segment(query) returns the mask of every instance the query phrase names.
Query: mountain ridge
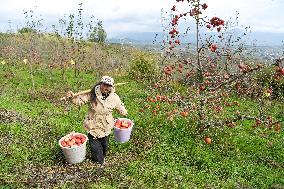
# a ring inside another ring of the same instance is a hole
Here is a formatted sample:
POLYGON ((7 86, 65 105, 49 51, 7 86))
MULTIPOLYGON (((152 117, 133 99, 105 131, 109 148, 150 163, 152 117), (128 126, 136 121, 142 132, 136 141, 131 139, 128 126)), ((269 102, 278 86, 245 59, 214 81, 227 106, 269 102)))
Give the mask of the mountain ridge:
MULTIPOLYGON (((123 33, 116 36, 108 39, 109 43, 124 43, 143 44, 149 44, 157 42, 162 42, 163 38, 166 35, 161 32, 126 32, 128 33, 123 33)), ((284 42, 284 33, 262 32, 252 32, 248 34, 249 39, 248 43, 254 43, 258 46, 277 46, 284 45, 283 40, 284 42)), ((181 41, 185 41, 187 43, 189 42, 194 44, 196 40, 195 41, 195 35, 191 35, 194 36, 193 38, 187 37, 181 37, 181 41)), ((238 34, 244 33, 244 31, 243 31, 238 29, 233 31, 237 33, 238 34)), ((207 33, 202 33, 205 34, 207 33)))

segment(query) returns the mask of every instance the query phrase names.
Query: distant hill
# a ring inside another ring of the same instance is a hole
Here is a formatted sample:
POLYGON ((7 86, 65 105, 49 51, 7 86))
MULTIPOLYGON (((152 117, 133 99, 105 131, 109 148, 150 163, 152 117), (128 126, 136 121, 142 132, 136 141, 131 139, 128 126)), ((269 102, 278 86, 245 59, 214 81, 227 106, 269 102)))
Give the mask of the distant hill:
POLYGON ((283 45, 284 37, 284 33, 279 33, 263 32, 254 32, 251 34, 251 38, 257 40, 257 45, 268 46, 274 46, 283 45))
MULTIPOLYGON (((120 43, 121 40, 123 43, 142 44, 150 44, 154 42, 161 42, 163 39, 163 33, 159 32, 155 33, 156 32, 132 32, 128 33, 124 33, 117 36, 113 38, 107 39, 111 43, 120 43)), ((258 46, 274 46, 283 45, 284 37, 284 33, 261 32, 252 32, 249 36, 250 42, 254 41, 258 46)), ((195 43, 195 36, 193 33, 192 37, 181 38, 181 40, 186 42, 195 43)), ((238 30, 235 31, 239 33, 243 32, 244 31, 238 30)))
POLYGON ((157 41, 162 41, 162 33, 146 32, 132 32, 128 33, 124 33, 112 38, 108 39, 109 42, 114 43, 125 43, 142 44, 150 44, 154 41, 156 36, 158 37, 157 41))

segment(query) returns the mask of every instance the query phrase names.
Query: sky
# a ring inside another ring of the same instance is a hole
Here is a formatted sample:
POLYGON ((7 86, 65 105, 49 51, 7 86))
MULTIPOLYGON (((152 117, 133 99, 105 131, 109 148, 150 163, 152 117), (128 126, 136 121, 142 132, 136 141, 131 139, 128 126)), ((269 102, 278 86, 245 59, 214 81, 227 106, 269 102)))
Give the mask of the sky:
MULTIPOLYGON (((4 32, 9 29, 15 29, 23 27, 26 22, 23 10, 34 10, 35 15, 43 19, 43 23, 45 27, 50 28, 52 24, 58 23, 58 19, 66 15, 77 12, 79 2, 83 3, 83 17, 85 21, 93 15, 98 19, 103 21, 103 25, 109 37, 113 37, 124 32, 157 32, 162 31, 161 16, 161 10, 165 12, 170 12, 171 7, 175 4, 178 10, 186 10, 186 3, 178 3, 174 0, 0 0, 0 31, 4 32)), ((284 33, 284 0, 204 0, 203 2, 208 4, 208 8, 205 13, 210 17, 217 16, 227 21, 231 17, 235 17, 237 10, 239 13, 239 25, 245 26, 250 26, 252 31, 260 31, 280 33, 284 33)))

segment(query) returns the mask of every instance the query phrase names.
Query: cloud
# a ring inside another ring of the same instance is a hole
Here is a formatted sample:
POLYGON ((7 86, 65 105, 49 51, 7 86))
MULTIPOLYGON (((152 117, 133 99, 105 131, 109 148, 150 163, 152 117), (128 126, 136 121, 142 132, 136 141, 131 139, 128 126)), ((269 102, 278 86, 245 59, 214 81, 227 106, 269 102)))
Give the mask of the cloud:
MULTIPOLYGON (((161 31, 161 9, 164 8, 164 10, 169 12, 173 4, 177 4, 180 10, 187 10, 188 8, 184 2, 182 5, 174 0, 117 0, 109 0, 105 1, 97 0, 27 0, 24 1, 20 0, 0 0, 1 5, 0 10, 0 21, 1 31, 5 30, 9 27, 8 20, 11 20, 15 27, 26 24, 22 10, 35 10, 36 14, 40 15, 41 14, 46 23, 51 24, 57 23, 59 18, 66 14, 77 13, 78 6, 81 1, 83 4, 83 14, 85 21, 93 15, 98 19, 103 21, 104 26, 109 35, 110 36, 120 32, 141 31, 161 31)), ((280 0, 253 0, 249 1, 245 0, 231 1, 223 0, 202 1, 208 3, 209 6, 206 12, 207 17, 217 16, 226 20, 231 17, 235 17, 235 12, 239 10, 239 25, 250 26, 253 31, 265 31, 284 32, 284 22, 281 21, 284 16, 282 9, 284 6, 284 1, 280 0)))
POLYGON ((216 0, 215 3, 212 1, 210 1, 208 9, 210 14, 219 16, 227 20, 231 17, 235 17, 235 12, 239 12, 238 20, 240 25, 246 26, 250 26, 253 31, 266 31, 270 26, 270 31, 275 32, 284 32, 284 23, 281 21, 284 16, 283 9, 284 5, 284 1, 280 0, 253 0, 249 1, 245 0, 232 1, 231 0, 229 4, 227 0, 216 0))

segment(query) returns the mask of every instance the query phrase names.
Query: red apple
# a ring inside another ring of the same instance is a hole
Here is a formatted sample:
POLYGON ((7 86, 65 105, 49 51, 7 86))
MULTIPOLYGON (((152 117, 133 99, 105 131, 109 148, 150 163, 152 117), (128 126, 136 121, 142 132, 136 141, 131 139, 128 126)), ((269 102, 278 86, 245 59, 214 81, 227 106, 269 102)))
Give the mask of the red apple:
POLYGON ((67 142, 72 138, 69 136, 67 137, 65 137, 64 141, 67 142))
POLYGON ((121 126, 122 127, 128 128, 128 124, 127 121, 122 121, 121 126))
POLYGON ((66 142, 63 140, 62 142, 61 140, 61 144, 63 147, 67 147, 68 146, 66 142))
POLYGON ((215 52, 217 48, 217 45, 213 44, 210 46, 210 50, 213 52, 215 52))
POLYGON ((201 91, 204 91, 206 87, 203 85, 199 87, 200 92, 201 91))
POLYGON ((183 117, 186 117, 190 114, 186 111, 184 111, 180 113, 183 117))
POLYGON ((202 6, 202 9, 206 10, 204 9, 208 8, 208 6, 205 2, 202 6))
POLYGON ((120 127, 122 122, 120 121, 122 120, 117 119, 115 123, 115 127, 119 128, 120 127))
POLYGON ((205 143, 207 144, 211 144, 212 143, 212 139, 210 137, 206 136, 204 139, 205 143))
POLYGON ((131 121, 127 121, 127 122, 130 128, 131 124, 132 125, 131 121))
POLYGON ((180 45, 180 40, 178 39, 174 42, 179 45, 180 45))
POLYGON ((80 143, 81 145, 81 139, 79 138, 75 138, 75 143, 78 144, 80 143))
POLYGON ((86 139, 85 137, 83 138, 81 138, 81 142, 84 143, 85 143, 86 139))
POLYGON ((70 142, 70 145, 74 145, 75 143, 75 139, 73 137, 70 142))
POLYGON ((284 75, 284 69, 283 67, 280 71, 281 74, 284 75))

